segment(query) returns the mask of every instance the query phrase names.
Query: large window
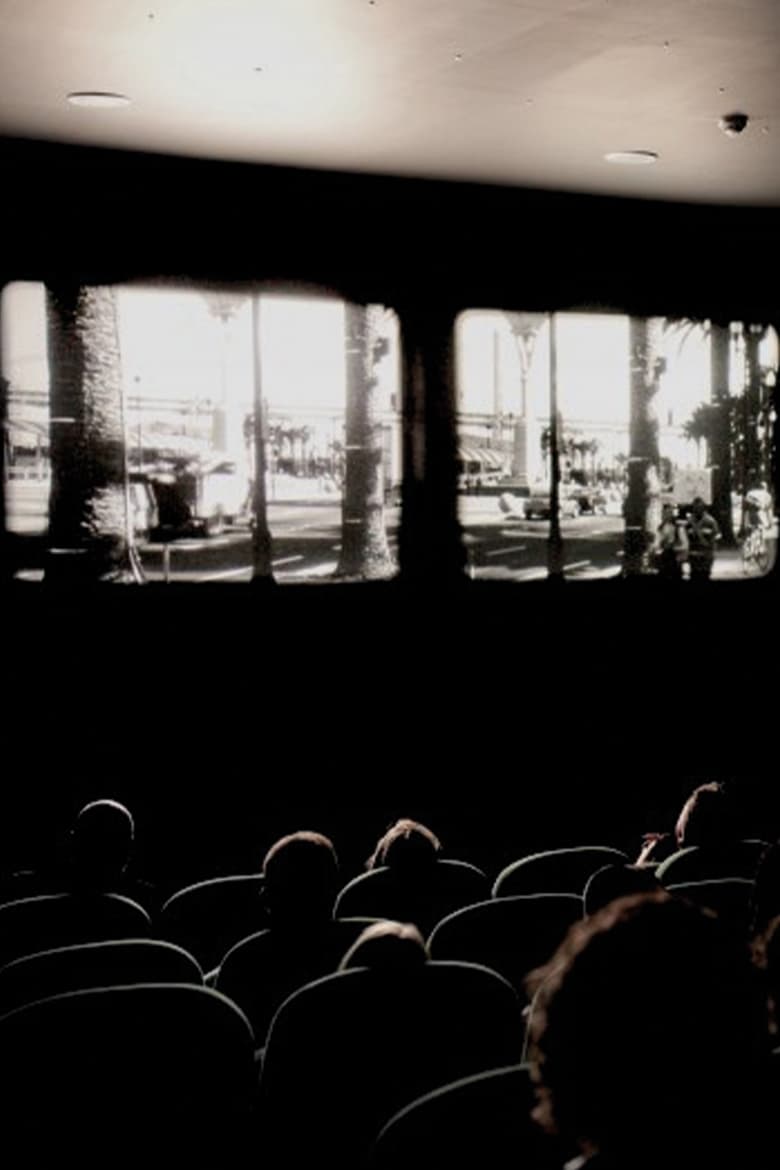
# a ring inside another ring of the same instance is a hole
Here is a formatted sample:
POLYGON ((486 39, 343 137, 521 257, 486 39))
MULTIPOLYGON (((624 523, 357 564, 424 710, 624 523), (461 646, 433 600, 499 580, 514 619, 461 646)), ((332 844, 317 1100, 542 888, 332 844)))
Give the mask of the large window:
MULTIPOLYGON (((348 582, 389 579, 397 575, 404 434, 414 440, 414 500, 428 527, 417 525, 425 542, 436 536, 436 491, 418 494, 449 471, 431 434, 421 443, 419 420, 441 427, 446 411, 436 409, 402 425, 401 342, 404 325, 389 308, 287 290, 168 285, 77 288, 15 282, 2 297, 6 531, 16 577, 187 583, 348 582)), ((473 579, 524 582, 554 577, 585 581, 620 577, 737 580, 769 573, 776 558, 775 386, 778 366, 778 334, 762 323, 631 317, 601 313, 473 310, 460 315, 455 326, 457 406, 454 479, 466 574, 473 579)), ((429 407, 445 405, 447 391, 430 363, 422 390, 429 407)), ((412 360, 405 395, 419 410, 420 388, 412 360)))
POLYGON ((39 284, 15 283, 3 290, 3 370, 7 391, 5 434, 6 520, 17 577, 32 579, 87 563, 99 575, 171 582, 245 582, 261 576, 281 582, 382 579, 396 574, 401 477, 401 435, 397 321, 392 313, 379 305, 359 306, 328 297, 165 286, 83 289, 60 296, 39 284), (93 563, 90 550, 102 547, 105 564, 93 563))
POLYGON ((721 326, 709 321, 629 318, 615 314, 470 311, 457 324, 459 514, 471 577, 523 581, 554 575, 579 580, 631 575, 735 580, 769 571, 775 559, 774 434, 778 340, 773 328, 741 322, 721 326))

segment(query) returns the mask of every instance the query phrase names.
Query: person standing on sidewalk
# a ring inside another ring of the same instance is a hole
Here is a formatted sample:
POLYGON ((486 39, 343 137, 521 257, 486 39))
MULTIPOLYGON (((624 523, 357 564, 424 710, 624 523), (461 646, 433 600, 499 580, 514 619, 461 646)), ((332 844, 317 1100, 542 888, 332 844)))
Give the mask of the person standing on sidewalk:
POLYGON ((689 548, 688 557, 690 569, 690 580, 695 581, 709 580, 711 576, 715 552, 715 546, 722 536, 716 519, 707 511, 704 500, 700 497, 696 497, 693 502, 691 512, 688 518, 686 527, 689 548))
POLYGON ((669 580, 682 580, 682 565, 688 557, 689 546, 685 525, 677 522, 673 504, 664 504, 661 522, 657 530, 655 544, 655 563, 660 577, 669 580))

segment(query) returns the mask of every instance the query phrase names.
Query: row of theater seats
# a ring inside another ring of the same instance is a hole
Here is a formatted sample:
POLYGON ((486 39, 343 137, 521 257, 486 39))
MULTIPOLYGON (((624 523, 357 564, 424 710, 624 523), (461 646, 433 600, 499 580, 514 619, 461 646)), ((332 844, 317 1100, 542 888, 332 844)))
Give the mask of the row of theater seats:
MULTIPOLYGON (((239 875, 198 883, 171 896, 154 920, 134 902, 117 895, 74 897, 63 894, 24 899, 0 907, 0 969, 21 956, 74 943, 120 938, 161 938, 185 950, 205 974, 205 982, 233 998, 249 1016, 258 1036, 263 1039, 274 1010, 291 989, 333 970, 367 923, 380 918, 414 922, 428 938, 432 958, 477 962, 503 974, 522 996, 525 974, 545 961, 569 926, 585 912, 590 912, 612 896, 614 879, 629 860, 620 851, 606 847, 583 847, 532 855, 505 868, 490 888, 486 874, 466 862, 438 860, 422 882, 411 884, 384 867, 353 879, 337 897, 332 922, 310 926, 306 937, 269 930, 262 901, 263 875, 239 875)), ((711 877, 708 881, 667 882, 678 870, 667 868, 666 888, 706 906, 740 924, 747 924, 753 882, 746 876, 711 877)), ((12 993, 9 973, 0 971, 0 1012, 16 1005, 19 982, 12 993)), ((744 856, 756 864, 765 843, 742 842, 744 856)), ((691 873, 700 850, 689 849, 681 856, 691 873)))
MULTIPOLYGON (((84 1145, 83 1102, 89 1102, 91 1145, 96 1158, 132 1106, 136 1137, 162 1128, 174 1143, 182 1139, 182 1118, 191 1157, 263 1148, 267 1164, 302 1165, 316 1158, 358 1168, 372 1158, 381 1166, 402 1165, 404 1144, 424 1119, 465 1100, 497 1112, 528 1154, 532 1165, 560 1165, 564 1154, 536 1131, 523 1104, 530 1092, 524 1060, 525 975, 548 958, 571 924, 583 915, 583 897, 605 865, 626 865, 626 855, 604 847, 587 847, 524 858, 501 873, 491 887, 485 874, 463 862, 437 861, 429 889, 415 894, 382 868, 351 881, 336 899, 335 917, 316 938, 285 938, 262 928, 259 874, 217 879, 181 891, 167 902, 154 923, 142 908, 117 895, 61 895, 22 900, 0 907, 0 1082, 7 1118, 44 1146, 53 1133, 84 1145), (430 962, 399 974, 357 969, 334 973, 341 958, 369 921, 388 917, 416 921, 429 936, 430 962)), ((752 884, 747 861, 741 873, 668 886, 737 919, 747 908, 752 884)), ((758 860, 758 842, 742 851, 758 860)), ((469 1110, 463 1103, 454 1110, 465 1122, 469 1110)))

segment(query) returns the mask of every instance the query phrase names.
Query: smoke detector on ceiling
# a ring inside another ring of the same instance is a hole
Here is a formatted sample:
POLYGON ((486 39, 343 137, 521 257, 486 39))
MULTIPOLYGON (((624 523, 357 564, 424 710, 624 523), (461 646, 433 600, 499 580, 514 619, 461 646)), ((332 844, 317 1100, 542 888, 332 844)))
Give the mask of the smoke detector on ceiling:
POLYGON ((729 137, 736 137, 742 134, 748 125, 749 119, 749 115, 739 112, 735 112, 722 116, 718 123, 719 127, 724 134, 729 137))

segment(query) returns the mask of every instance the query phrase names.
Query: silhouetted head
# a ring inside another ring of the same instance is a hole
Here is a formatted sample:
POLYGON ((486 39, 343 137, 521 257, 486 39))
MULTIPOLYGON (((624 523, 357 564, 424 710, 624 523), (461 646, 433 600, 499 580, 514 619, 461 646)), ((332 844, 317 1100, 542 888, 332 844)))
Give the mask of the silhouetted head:
POLYGON ((368 863, 369 870, 384 865, 400 871, 423 869, 435 862, 441 849, 441 843, 432 831, 420 823, 410 819, 399 819, 380 839, 368 863))
POLYGON ((675 509, 673 505, 669 504, 664 504, 662 510, 662 521, 673 521, 675 518, 675 509))
POLYGON ((693 515, 697 518, 701 518, 706 509, 704 500, 700 497, 696 497, 692 503, 692 509, 693 515))
POLYGON ((339 966, 339 971, 357 967, 366 967, 376 970, 395 972, 417 969, 430 958, 426 944, 419 930, 414 924, 384 921, 368 926, 346 953, 339 966))
POLYGON ((272 918, 277 920, 322 919, 330 918, 339 884, 339 866, 335 849, 330 839, 320 833, 309 831, 299 831, 277 840, 266 854, 263 866, 265 895, 272 918))
POLYGON ((113 800, 103 799, 86 804, 78 814, 71 831, 71 854, 74 867, 80 878, 104 884, 120 877, 128 863, 134 839, 134 823, 130 812, 121 804, 113 800))
POLYGON ((533 977, 541 985, 531 1023, 531 1063, 539 1100, 534 1116, 547 1128, 587 1149, 597 1149, 631 1165, 668 1164, 671 1153, 680 1159, 674 1165, 708 1164, 708 1156, 726 1149, 753 1128, 755 1075, 767 1045, 767 1012, 760 980, 743 944, 710 914, 659 892, 619 900, 572 928, 546 968, 533 977))
POLYGON ((723 788, 717 783, 709 783, 698 786, 684 804, 676 824, 675 835, 678 843, 681 847, 696 846, 717 847, 735 839, 736 835, 734 814, 723 788))
POLYGON ((662 888, 651 870, 628 865, 608 865, 595 872, 587 882, 583 895, 584 912, 586 917, 590 917, 617 899, 637 894, 657 892, 662 888))

